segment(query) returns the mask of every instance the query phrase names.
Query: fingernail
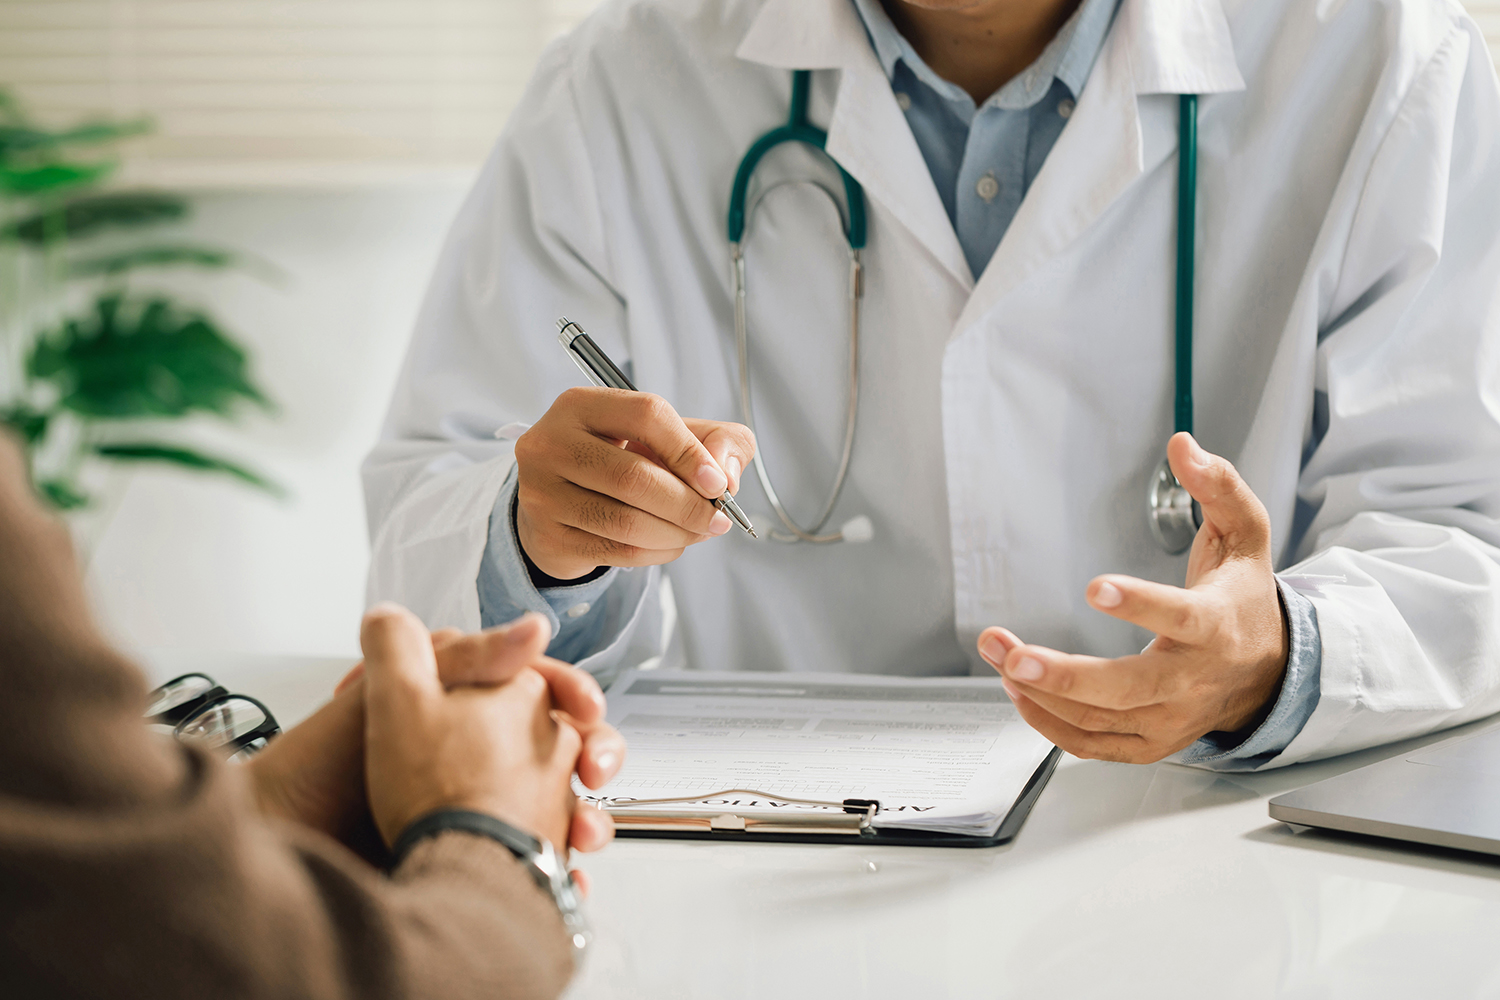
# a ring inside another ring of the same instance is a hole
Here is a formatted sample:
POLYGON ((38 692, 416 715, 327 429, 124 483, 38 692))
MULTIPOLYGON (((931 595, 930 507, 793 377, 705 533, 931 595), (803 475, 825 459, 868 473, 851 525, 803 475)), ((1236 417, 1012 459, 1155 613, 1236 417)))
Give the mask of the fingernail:
POLYGON ((617 763, 617 755, 609 750, 597 756, 596 763, 600 770, 607 773, 612 771, 617 763))
POLYGON ((995 665, 1003 664, 1007 651, 1003 642, 997 636, 990 636, 980 645, 980 653, 986 660, 995 665))
POLYGON ((1209 465, 1212 457, 1198 443, 1195 437, 1190 436, 1189 440, 1191 445, 1190 456, 1191 461, 1196 465, 1202 467, 1209 465))
POLYGON ((743 470, 742 464, 737 457, 731 456, 726 460, 725 467, 725 472, 731 484, 738 483, 743 470))
POLYGON ((1123 601, 1123 594, 1116 585, 1105 581, 1097 588, 1094 599, 1094 605, 1103 608, 1111 608, 1118 607, 1123 601))
POLYGON ((716 536, 721 535, 730 530, 732 523, 731 519, 721 510, 715 512, 709 524, 709 534, 716 536))
POLYGON ((695 482, 701 492, 708 496, 718 497, 727 489, 727 482, 724 474, 717 466, 710 463, 705 463, 698 468, 695 474, 695 482))
POLYGON ((1013 702, 1020 697, 1019 693, 1009 681, 1002 677, 1001 682, 1004 689, 1013 702))
POLYGON ((1040 679, 1044 672, 1044 666, 1041 661, 1033 657, 1028 656, 1021 659, 1011 671, 1011 676, 1018 680, 1030 682, 1040 679))

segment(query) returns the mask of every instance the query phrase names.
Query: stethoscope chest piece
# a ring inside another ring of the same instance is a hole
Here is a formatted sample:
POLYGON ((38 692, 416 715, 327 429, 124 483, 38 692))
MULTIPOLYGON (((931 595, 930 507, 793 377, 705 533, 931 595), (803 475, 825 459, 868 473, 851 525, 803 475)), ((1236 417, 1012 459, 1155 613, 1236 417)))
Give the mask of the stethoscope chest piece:
POLYGON ((1169 462, 1164 459, 1153 477, 1148 498, 1151 531, 1156 540, 1167 553, 1174 555, 1184 552, 1191 546, 1202 521, 1201 508, 1172 472, 1169 462))

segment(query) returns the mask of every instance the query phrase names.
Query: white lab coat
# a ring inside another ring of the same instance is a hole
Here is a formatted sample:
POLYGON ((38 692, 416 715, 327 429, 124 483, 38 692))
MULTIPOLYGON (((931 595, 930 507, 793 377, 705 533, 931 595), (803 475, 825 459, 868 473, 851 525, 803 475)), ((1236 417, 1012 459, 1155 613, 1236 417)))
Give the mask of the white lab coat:
MULTIPOLYGON (((374 551, 369 598, 403 601, 434 626, 478 627, 476 579, 491 509, 513 458, 497 427, 536 419, 579 375, 555 342, 555 318, 570 316, 686 415, 739 419, 725 213, 733 170, 753 139, 786 118, 791 68, 814 68, 812 118, 829 128, 828 152, 865 187, 869 209, 858 437, 848 484, 832 523, 866 513, 877 534, 865 545, 781 546, 734 533, 695 547, 668 568, 680 614, 672 657, 701 669, 820 670, 926 674, 980 670, 974 639, 992 623, 1059 649, 1113 656, 1139 650, 1146 636, 1085 606, 1086 582, 1108 570, 1181 585, 1186 558, 1163 555, 1148 532, 1144 496, 1171 429, 1177 93, 1200 92, 1196 378, 1198 439, 1234 462, 1270 511, 1282 579, 1313 600, 1322 632, 1321 698, 1310 722, 1274 764, 1327 755, 1460 723, 1500 709, 1500 154, 1500 94, 1481 35, 1456 3, 1424 0, 1125 0, 1077 107, 983 275, 972 277, 925 165, 850 0, 613 0, 548 52, 453 228, 423 309, 385 434, 365 468, 374 551)), ((752 354, 761 444, 784 500, 804 519, 820 505, 836 465, 846 394, 846 256, 841 232, 821 195, 804 184, 770 191, 748 238, 752 354)), ((581 664, 604 676, 663 651, 657 569, 626 572, 604 610, 614 643, 581 664)), ((784 147, 762 163, 754 191, 823 171, 812 154, 784 147)), ((775 520, 748 472, 740 501, 758 525, 775 520)))

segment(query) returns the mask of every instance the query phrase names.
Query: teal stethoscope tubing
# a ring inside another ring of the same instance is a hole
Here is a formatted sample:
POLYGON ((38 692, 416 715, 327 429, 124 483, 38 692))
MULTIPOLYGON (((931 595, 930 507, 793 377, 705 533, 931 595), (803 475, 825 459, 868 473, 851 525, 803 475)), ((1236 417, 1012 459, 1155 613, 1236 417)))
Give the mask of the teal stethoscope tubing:
MULTIPOLYGON (((1179 147, 1176 251, 1174 431, 1193 431, 1193 320, 1195 268, 1197 169, 1197 94, 1179 95, 1179 147)), ((742 411, 749 427, 756 431, 751 401, 745 308, 746 288, 742 247, 748 223, 747 196, 750 180, 761 159, 776 145, 796 141, 826 154, 827 133, 808 122, 808 109, 811 72, 794 70, 787 124, 766 133, 753 143, 736 169, 728 210, 728 233, 734 271, 736 334, 742 411)), ((848 472, 858 405, 859 300, 862 294, 861 252, 866 243, 867 219, 863 189, 843 168, 830 158, 842 178, 847 208, 845 233, 850 255, 851 342, 848 408, 843 452, 833 488, 818 520, 807 530, 798 525, 781 504, 758 450, 753 460, 759 482, 789 535, 771 534, 780 541, 836 542, 844 539, 842 533, 818 535, 833 510, 848 472)), ((1196 506, 1164 460, 1152 482, 1148 503, 1152 533, 1167 552, 1175 554, 1188 548, 1202 517, 1196 506)))
MULTIPOLYGON (((869 519, 859 517, 833 532, 822 533, 843 488, 851 459, 858 408, 859 301, 862 296, 861 252, 866 240, 866 208, 862 187, 832 158, 842 180, 847 208, 844 226, 849 249, 850 271, 849 287, 850 321, 849 390, 844 439, 839 465, 830 493, 817 519, 808 528, 797 524, 780 500, 758 448, 752 463, 763 491, 786 532, 770 531, 767 536, 776 541, 823 543, 864 540, 869 538, 869 519)), ((750 147, 737 169, 729 202, 728 231, 733 267, 735 324, 741 407, 746 424, 758 437, 751 397, 748 349, 745 266, 741 248, 748 224, 747 197, 749 181, 757 165, 769 150, 783 143, 803 143, 826 155, 827 133, 808 122, 810 70, 793 71, 788 124, 765 134, 750 147)))
MULTIPOLYGON (((751 146, 737 168, 730 199, 728 215, 729 243, 737 245, 741 243, 747 223, 746 198, 751 176, 762 158, 774 146, 788 142, 800 142, 826 153, 827 132, 809 124, 808 113, 811 71, 797 69, 793 74, 788 123, 765 134, 751 146)), ((832 159, 843 181, 848 209, 846 236, 851 250, 862 250, 866 240, 866 213, 862 187, 832 159)))
MULTIPOLYGON (((1179 137, 1176 257, 1174 432, 1194 432, 1193 371, 1193 332, 1197 179, 1197 94, 1179 95, 1179 137)), ((1179 482, 1165 458, 1153 475, 1147 498, 1149 526, 1160 547, 1174 556, 1190 548, 1202 522, 1201 509, 1179 482)))
POLYGON ((1179 96, 1179 144, 1176 267, 1174 432, 1193 432, 1193 321, 1195 265, 1197 162, 1197 94, 1184 94, 1179 96))

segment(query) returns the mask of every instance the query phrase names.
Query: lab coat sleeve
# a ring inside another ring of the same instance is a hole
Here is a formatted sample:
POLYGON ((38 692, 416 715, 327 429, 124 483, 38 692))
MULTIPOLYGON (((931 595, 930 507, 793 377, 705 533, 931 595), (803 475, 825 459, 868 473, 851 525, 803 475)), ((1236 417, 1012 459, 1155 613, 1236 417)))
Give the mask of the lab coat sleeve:
POLYGON ((1367 173, 1352 220, 1341 266, 1329 282, 1317 348, 1314 420, 1299 482, 1297 562, 1282 573, 1283 581, 1312 600, 1322 645, 1318 703, 1300 732, 1267 766, 1329 756, 1453 726, 1500 710, 1500 247, 1500 92, 1479 31, 1466 19, 1456 26, 1413 80, 1367 173))
MULTIPOLYGON (((565 38, 545 53, 529 87, 453 224, 421 310, 380 441, 364 463, 363 475, 373 547, 367 599, 396 601, 412 609, 431 627, 481 628, 478 583, 492 516, 513 462, 513 437, 542 415, 559 393, 580 379, 557 342, 555 322, 562 315, 579 320, 618 361, 629 362, 624 301, 615 287, 594 174, 575 100, 573 51, 565 38)), ((607 680, 620 667, 661 653, 658 570, 619 572, 605 599, 613 627, 578 664, 607 680)))

